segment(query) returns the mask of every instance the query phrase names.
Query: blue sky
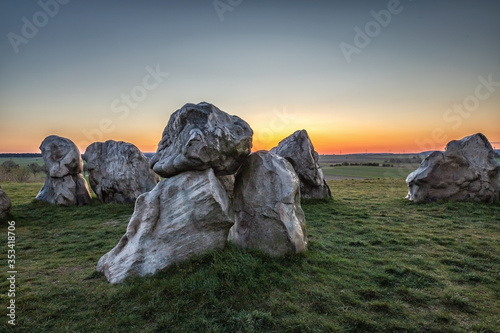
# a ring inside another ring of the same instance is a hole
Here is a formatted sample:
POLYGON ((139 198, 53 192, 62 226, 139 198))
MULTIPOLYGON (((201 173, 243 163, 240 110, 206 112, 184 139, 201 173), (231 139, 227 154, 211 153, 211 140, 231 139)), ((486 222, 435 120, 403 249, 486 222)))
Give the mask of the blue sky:
POLYGON ((70 138, 83 150, 93 141, 112 139, 132 142, 145 151, 154 151, 171 113, 186 103, 210 102, 227 112, 244 118, 254 128, 256 148, 269 148, 296 129, 307 128, 320 153, 368 151, 415 151, 441 148, 450 140, 481 131, 492 141, 500 142, 500 87, 494 86, 490 94, 469 112, 446 111, 474 95, 482 79, 500 83, 500 3, 496 1, 281 1, 219 0, 218 6, 229 10, 217 12, 213 1, 83 1, 41 0, 44 5, 57 3, 58 12, 50 18, 38 1, 2 1, 0 7, 0 152, 38 151, 39 144, 47 135, 56 134, 70 138), (391 6, 398 9, 384 28, 381 24, 368 44, 347 60, 340 46, 342 42, 355 46, 356 26, 364 32, 366 25, 376 21, 372 13, 388 12, 391 6), (24 18, 32 24, 38 19, 38 33, 13 47, 13 33, 23 38, 24 18), (147 81, 155 88, 143 90, 144 80, 156 68, 162 73, 161 82, 147 81), (123 95, 141 96, 129 104, 124 103, 123 95), (126 112, 118 112, 117 106, 128 108, 126 112))

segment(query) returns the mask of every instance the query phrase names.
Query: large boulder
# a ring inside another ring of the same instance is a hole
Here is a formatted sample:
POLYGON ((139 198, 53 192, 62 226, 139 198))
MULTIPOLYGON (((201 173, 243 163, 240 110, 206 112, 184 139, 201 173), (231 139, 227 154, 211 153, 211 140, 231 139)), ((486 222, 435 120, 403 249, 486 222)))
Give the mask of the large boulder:
POLYGON ((11 201, 7 195, 2 189, 0 186, 0 220, 4 219, 10 214, 11 208, 11 201))
POLYGON ((329 186, 327 184, 320 166, 318 162, 319 156, 315 150, 306 130, 298 130, 280 142, 280 143, 270 151, 285 158, 291 163, 300 180, 300 184, 301 198, 306 199, 330 199, 332 196, 329 186))
POLYGON ((138 196, 153 189, 159 180, 159 178, 149 167, 149 161, 144 155, 135 145, 121 141, 119 142, 111 140, 104 142, 96 142, 87 147, 85 154, 82 156, 86 163, 89 174, 89 182, 93 191, 94 191, 101 202, 110 203, 126 204, 135 202, 138 196))
POLYGON ((40 147, 41 152, 47 169, 47 175, 45 183, 36 197, 37 200, 68 206, 75 205, 82 205, 90 203, 91 199, 90 193, 86 182, 82 175, 83 165, 79 150, 71 140, 58 136, 52 135, 45 138, 40 147))
POLYGON ((289 253, 297 253, 307 250, 307 238, 305 217, 300 204, 299 180, 291 164, 285 159, 273 153, 265 151, 259 151, 250 155, 244 162, 236 176, 233 199, 235 215, 235 224, 231 229, 228 239, 243 248, 258 249, 272 256, 279 256, 289 253))
POLYGON ((121 283, 127 276, 142 276, 151 275, 173 264, 185 260, 194 255, 201 254, 211 249, 224 249, 229 230, 233 224, 232 210, 225 190, 211 168, 203 171, 189 171, 161 181, 152 191, 143 194, 137 199, 135 209, 127 228, 127 232, 121 239, 116 247, 102 257, 97 264, 97 271, 104 273, 110 283, 121 283))
POLYGON ((500 198, 500 164, 495 160, 493 148, 486 137, 480 133, 458 140, 452 141, 447 144, 445 152, 436 151, 423 160, 419 168, 408 176, 406 180, 409 188, 408 199, 417 202, 430 202, 443 200, 456 201, 476 201, 488 203, 498 202, 500 198))
POLYGON ((247 155, 251 152, 253 132, 248 124, 239 117, 229 115, 211 104, 203 102, 198 104, 187 104, 172 114, 163 134, 156 153, 151 159, 150 164, 153 170, 162 177, 171 177, 184 171, 213 169, 217 175, 225 175, 234 174, 247 155))

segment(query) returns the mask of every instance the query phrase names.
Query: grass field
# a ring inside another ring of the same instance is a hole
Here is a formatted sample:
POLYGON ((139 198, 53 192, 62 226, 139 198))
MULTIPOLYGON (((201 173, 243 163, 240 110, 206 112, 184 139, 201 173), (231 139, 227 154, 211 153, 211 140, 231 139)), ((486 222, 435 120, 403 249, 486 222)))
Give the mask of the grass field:
MULTIPOLYGON (((500 322, 500 206, 469 203, 452 203, 419 205, 403 200, 407 188, 403 180, 371 179, 367 180, 347 180, 330 182, 335 199, 331 202, 303 203, 309 234, 309 250, 305 254, 273 259, 257 252, 246 252, 229 245, 224 251, 212 252, 167 270, 153 277, 129 279, 122 285, 110 285, 102 275, 95 273, 95 265, 101 256, 115 246, 125 230, 134 206, 104 205, 96 201, 86 207, 59 207, 32 201, 42 184, 1 184, 13 201, 13 218, 16 222, 17 287, 16 300, 18 321, 15 329, 5 325, 8 283, 4 278, 0 283, 2 331, 13 332, 393 332, 498 332, 500 322)), ((5 222, 0 229, 3 236, 2 251, 7 254, 5 222)), ((6 273, 6 256, 2 254, 0 262, 6 273)))

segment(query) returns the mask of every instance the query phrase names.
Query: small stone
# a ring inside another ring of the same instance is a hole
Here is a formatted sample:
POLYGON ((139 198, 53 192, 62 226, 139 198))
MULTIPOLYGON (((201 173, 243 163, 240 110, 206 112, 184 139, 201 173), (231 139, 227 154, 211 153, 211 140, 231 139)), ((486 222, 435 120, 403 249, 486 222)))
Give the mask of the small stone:
POLYGON ((0 220, 4 219, 10 214, 11 208, 11 201, 9 197, 7 195, 2 189, 0 186, 0 220))

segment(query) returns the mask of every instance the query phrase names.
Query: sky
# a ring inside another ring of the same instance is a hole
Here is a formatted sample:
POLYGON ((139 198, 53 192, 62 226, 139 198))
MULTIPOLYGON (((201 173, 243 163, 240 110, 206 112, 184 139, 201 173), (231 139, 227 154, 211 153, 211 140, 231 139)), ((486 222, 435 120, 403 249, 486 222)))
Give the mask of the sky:
POLYGON ((39 152, 38 147, 45 137, 53 134, 69 138, 84 152, 89 143, 111 139, 131 142, 145 152, 154 152, 171 114, 185 104, 205 101, 248 122, 254 131, 254 150, 269 149, 298 129, 307 129, 317 151, 322 154, 381 152, 406 153, 442 149, 449 141, 479 132, 484 133, 496 148, 500 148, 500 2, 495 0, 428 1, 422 0, 359 1, 287 0, 192 0, 188 1, 134 0, 36 0, 0 1, 0 152, 39 152))

